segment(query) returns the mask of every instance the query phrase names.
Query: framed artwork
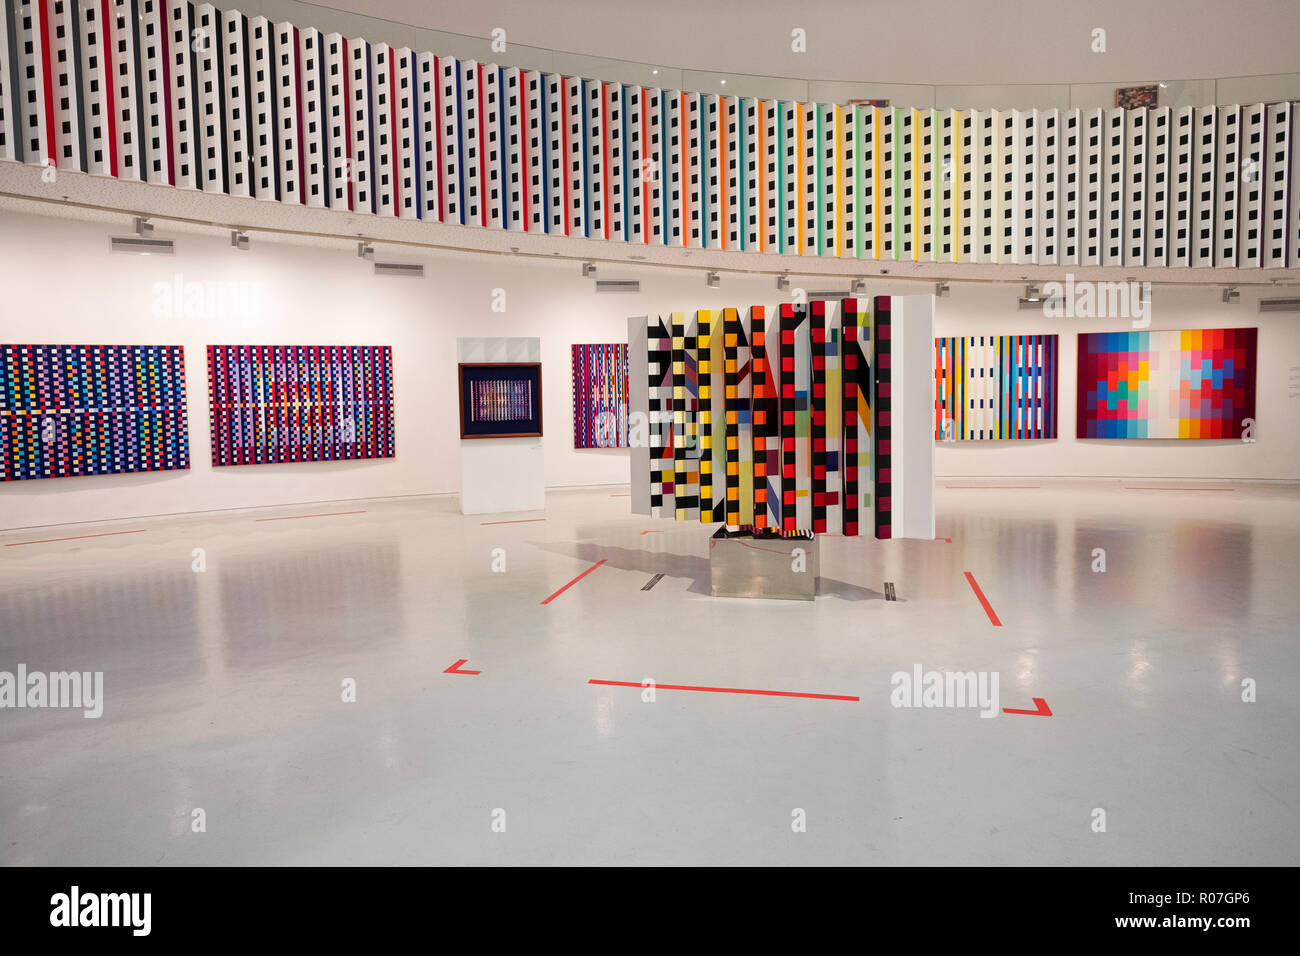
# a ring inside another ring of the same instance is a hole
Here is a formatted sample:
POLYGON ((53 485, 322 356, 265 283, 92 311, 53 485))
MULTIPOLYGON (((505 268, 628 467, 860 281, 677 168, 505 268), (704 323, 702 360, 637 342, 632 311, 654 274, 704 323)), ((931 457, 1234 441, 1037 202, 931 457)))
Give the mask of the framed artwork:
POLYGON ((1141 86, 1117 88, 1115 92, 1115 106, 1123 109, 1154 108, 1158 106, 1159 86, 1154 84, 1141 86))
POLYGON ((616 344, 576 344, 572 346, 574 448, 628 448, 628 345, 616 344))
POLYGON ((392 354, 389 346, 208 346, 212 465, 224 466, 394 457, 392 354))
POLYGON ((178 346, 0 344, 0 481, 118 474, 186 469, 190 468, 186 407, 184 351, 178 346))
POLYGON ((1078 336, 1077 437, 1092 439, 1241 439, 1247 420, 1255 417, 1257 328, 1085 333, 1078 336))
POLYGON ((935 339, 936 399, 935 440, 940 441, 1048 439, 1057 438, 1058 335, 995 335, 966 337, 944 337, 935 339))
POLYGON ((541 363, 458 363, 461 439, 542 436, 541 363))

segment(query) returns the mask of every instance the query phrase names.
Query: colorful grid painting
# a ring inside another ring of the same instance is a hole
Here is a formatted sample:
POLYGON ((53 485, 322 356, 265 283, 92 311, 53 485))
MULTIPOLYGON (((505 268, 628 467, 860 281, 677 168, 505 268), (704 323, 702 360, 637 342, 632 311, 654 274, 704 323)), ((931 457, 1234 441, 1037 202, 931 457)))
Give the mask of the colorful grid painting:
POLYGON ((61 345, 4 344, 0 348, 0 481, 187 469, 189 465, 183 348, 174 346, 61 345))
POLYGON ((1002 335, 935 339, 935 438, 939 441, 1049 439, 1057 438, 1058 376, 1058 335, 1002 335))
POLYGON ((615 448, 628 447, 628 348, 626 344, 576 344, 572 346, 574 439, 574 448, 615 448))
POLYGON ((1079 334, 1078 350, 1077 436, 1081 438, 1160 439, 1240 439, 1244 420, 1255 416, 1255 384, 1258 330, 1254 328, 1079 334))
POLYGON ((394 457, 392 362, 390 346, 251 346, 208 346, 208 363, 213 464, 217 466, 394 457))

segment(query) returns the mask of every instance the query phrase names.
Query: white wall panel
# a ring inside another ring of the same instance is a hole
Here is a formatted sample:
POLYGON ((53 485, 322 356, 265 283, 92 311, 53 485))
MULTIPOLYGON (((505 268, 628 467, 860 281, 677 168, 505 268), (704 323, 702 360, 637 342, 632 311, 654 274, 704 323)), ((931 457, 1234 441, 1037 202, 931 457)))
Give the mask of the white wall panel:
POLYGON ((1196 109, 1194 113, 1194 146, 1195 160, 1192 194, 1191 265, 1195 267, 1211 267, 1215 265, 1214 254, 1216 242, 1216 200, 1217 108, 1210 106, 1196 109))
POLYGON ((1215 263, 1220 267, 1235 267, 1237 263, 1241 174, 1241 111, 1239 106, 1218 106, 1217 134, 1216 217, 1215 239, 1216 245, 1215 263))
POLYGON ((252 193, 257 199, 275 201, 279 199, 279 170, 276 154, 277 141, 272 63, 272 27, 266 17, 256 16, 248 19, 246 24, 250 121, 250 149, 253 162, 252 193))
POLYGON ((1104 111, 1105 128, 1103 146, 1103 207, 1104 211, 1102 243, 1104 264, 1114 266, 1123 265, 1127 222, 1125 218, 1125 161, 1127 150, 1125 109, 1115 108, 1104 111))
POLYGON ((1261 265, 1266 268, 1283 268, 1287 266, 1289 233, 1288 222, 1290 207, 1287 179, 1291 164, 1293 104, 1281 103, 1267 107, 1263 200, 1264 214, 1261 240, 1261 265))

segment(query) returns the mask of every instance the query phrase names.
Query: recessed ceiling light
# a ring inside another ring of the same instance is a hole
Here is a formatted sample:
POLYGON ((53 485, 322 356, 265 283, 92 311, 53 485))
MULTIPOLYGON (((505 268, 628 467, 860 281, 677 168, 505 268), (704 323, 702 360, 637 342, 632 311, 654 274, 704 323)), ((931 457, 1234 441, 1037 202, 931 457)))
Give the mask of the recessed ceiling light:
POLYGON ((722 79, 721 81, 721 85, 726 85, 726 79, 722 79))

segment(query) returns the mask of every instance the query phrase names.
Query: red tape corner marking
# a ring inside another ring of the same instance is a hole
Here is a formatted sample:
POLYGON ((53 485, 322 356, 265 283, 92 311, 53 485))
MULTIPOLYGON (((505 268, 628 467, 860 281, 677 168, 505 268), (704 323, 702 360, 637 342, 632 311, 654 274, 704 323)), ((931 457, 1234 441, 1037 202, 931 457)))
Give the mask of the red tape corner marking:
POLYGON ((970 571, 965 571, 965 576, 991 622, 995 626, 1002 627, 1002 623, 970 571))
POLYGON ((605 563, 609 559, 602 559, 596 563, 542 601, 541 604, 546 605, 605 563))
MULTIPOLYGON (((821 694, 733 688, 663 684, 655 683, 654 689, 677 690, 756 695, 830 700, 859 701, 860 697, 854 696, 821 694)), ((589 684, 639 688, 647 686, 640 682, 631 682, 590 679, 589 684)))
POLYGON ((1037 708, 1033 710, 1023 709, 1002 708, 1003 712, 1009 714, 1013 714, 1037 716, 1053 716, 1053 713, 1044 699, 1035 697, 1031 699, 1037 708))
POLYGON ((480 670, 462 670, 460 666, 468 663, 467 659, 459 659, 442 673, 452 674, 475 675, 481 674, 480 670))

